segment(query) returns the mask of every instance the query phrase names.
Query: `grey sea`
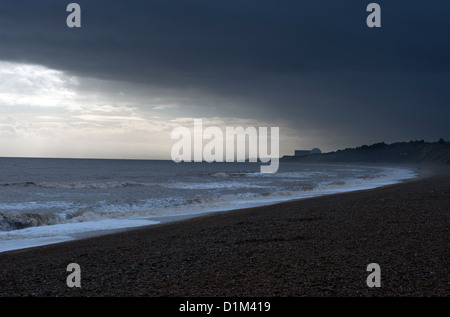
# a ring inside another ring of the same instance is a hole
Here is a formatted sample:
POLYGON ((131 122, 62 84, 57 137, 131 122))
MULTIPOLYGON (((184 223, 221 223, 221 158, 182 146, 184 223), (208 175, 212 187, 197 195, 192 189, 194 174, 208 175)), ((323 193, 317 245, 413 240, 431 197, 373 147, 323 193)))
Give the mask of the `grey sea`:
POLYGON ((176 163, 172 161, 142 160, 68 159, 0 158, 0 252, 82 238, 140 226, 145 226, 203 215, 207 213, 265 205, 284 201, 378 187, 399 182, 416 176, 414 171, 398 168, 335 164, 305 164, 289 162, 281 163, 278 172, 273 174, 260 173, 260 163, 176 163))

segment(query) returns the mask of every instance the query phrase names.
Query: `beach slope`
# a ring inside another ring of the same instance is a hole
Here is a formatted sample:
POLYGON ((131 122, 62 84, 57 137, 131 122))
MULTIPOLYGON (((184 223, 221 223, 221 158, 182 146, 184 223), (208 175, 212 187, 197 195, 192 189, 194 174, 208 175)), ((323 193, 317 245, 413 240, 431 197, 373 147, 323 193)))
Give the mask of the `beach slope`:
POLYGON ((376 189, 308 199, 249 209, 222 213, 77 241, 0 253, 0 296, 266 296, 270 297, 323 296, 449 296, 449 241, 450 173, 448 167, 434 167, 434 173, 416 180, 376 189), (65 281, 69 274, 66 270, 68 263, 78 263, 81 268, 81 288, 69 288, 65 281), (371 263, 378 263, 381 269, 381 287, 368 288, 366 281, 369 274, 366 267, 371 263))

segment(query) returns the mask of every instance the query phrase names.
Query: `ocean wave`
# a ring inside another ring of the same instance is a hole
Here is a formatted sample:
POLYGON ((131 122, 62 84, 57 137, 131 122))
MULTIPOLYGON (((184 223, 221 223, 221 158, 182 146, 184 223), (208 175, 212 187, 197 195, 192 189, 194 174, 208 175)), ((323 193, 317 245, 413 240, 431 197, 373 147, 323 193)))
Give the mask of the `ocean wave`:
POLYGON ((39 187, 46 188, 74 189, 104 189, 120 187, 139 186, 150 187, 155 186, 159 186, 159 184, 155 183, 136 182, 120 181, 115 181, 111 182, 92 183, 84 182, 42 182, 37 184, 39 187))
POLYGON ((44 210, 52 209, 67 210, 81 207, 73 202, 61 201, 46 201, 44 202, 32 201, 29 202, 11 203, 0 203, 0 210, 5 211, 19 211, 36 210, 40 209, 44 210))
POLYGON ((52 224, 62 223, 63 219, 58 215, 52 214, 30 213, 6 213, 0 212, 0 231, 8 231, 21 229, 29 227, 33 227, 52 224))
POLYGON ((263 173, 261 173, 253 171, 238 171, 234 172, 221 172, 209 173, 206 175, 218 178, 228 178, 228 177, 232 178, 232 177, 236 178, 250 176, 256 176, 263 173))
POLYGON ((113 203, 105 201, 100 201, 91 205, 77 205, 66 202, 48 202, 42 203, 34 202, 11 204, 0 204, 0 231, 10 231, 32 227, 47 226, 59 224, 64 224, 95 221, 110 219, 128 218, 132 217, 161 215, 176 209, 196 204, 206 204, 212 201, 210 197, 187 198, 178 198, 161 198, 141 200, 128 203, 113 203), (54 207, 52 212, 50 207, 54 207))
POLYGON ((109 195, 112 191, 106 194, 101 190, 98 196, 92 194, 95 199, 85 199, 85 193, 73 195, 65 193, 60 197, 65 201, 36 201, 16 203, 6 203, 0 204, 0 231, 9 231, 32 227, 51 225, 145 216, 162 216, 171 214, 203 211, 221 206, 224 210, 231 205, 259 202, 275 201, 279 198, 286 200, 290 198, 307 197, 376 187, 414 176, 411 171, 384 169, 382 173, 375 174, 376 177, 361 177, 367 175, 359 172, 359 178, 343 177, 345 178, 318 179, 308 175, 313 178, 302 179, 299 175, 306 175, 302 172, 283 173, 272 180, 262 179, 229 178, 233 173, 224 172, 220 176, 213 172, 214 177, 223 179, 200 179, 196 182, 186 181, 171 182, 167 179, 165 183, 137 182, 99 182, 95 183, 83 182, 47 182, 43 183, 25 182, 20 184, 28 186, 38 186, 52 188, 110 188, 132 186, 159 186, 158 190, 149 190, 139 189, 131 192, 140 194, 139 198, 125 190, 124 195, 109 195), (298 177, 294 185, 292 176, 298 177), (185 189, 198 191, 183 191, 185 189))
POLYGON ((37 186, 43 188, 68 189, 90 189, 88 188, 97 189, 103 189, 119 187, 138 186, 144 186, 146 187, 157 186, 160 184, 154 183, 138 182, 122 181, 102 182, 96 183, 92 182, 38 182, 28 181, 26 182, 0 183, 0 186, 16 186, 20 187, 37 186))
POLYGON ((146 219, 106 219, 102 220, 81 223, 61 224, 56 224, 52 226, 25 228, 19 230, 4 232, 0 232, 0 252, 26 247, 27 247, 71 240, 73 239, 72 235, 83 234, 88 232, 120 229, 158 224, 159 222, 146 219))
POLYGON ((1 183, 0 186, 19 186, 23 187, 30 186, 35 186, 36 184, 35 182, 29 181, 25 181, 27 182, 22 182, 6 183, 1 183))
POLYGON ((250 188, 267 188, 267 186, 263 185, 254 184, 238 182, 222 182, 206 183, 181 182, 176 183, 170 183, 164 186, 168 188, 181 189, 194 189, 192 190, 201 189, 229 189, 250 188))

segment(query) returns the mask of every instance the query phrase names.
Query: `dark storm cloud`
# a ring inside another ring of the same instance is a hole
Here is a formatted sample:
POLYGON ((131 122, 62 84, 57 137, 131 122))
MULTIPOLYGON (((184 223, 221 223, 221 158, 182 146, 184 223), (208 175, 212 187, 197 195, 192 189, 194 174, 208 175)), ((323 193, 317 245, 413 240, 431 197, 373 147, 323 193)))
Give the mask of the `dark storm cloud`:
MULTIPOLYGON (((365 139, 450 138, 447 120, 450 114, 448 85, 450 81, 450 21, 448 17, 450 6, 449 1, 380 1, 382 28, 370 29, 366 24, 366 5, 372 1, 351 0, 333 1, 245 1, 241 0, 213 1, 184 0, 138 1, 76 1, 82 7, 82 29, 70 29, 65 25, 67 1, 31 1, 17 0, 0 3, 0 59, 36 63, 86 76, 134 82, 177 89, 191 88, 210 94, 228 98, 246 107, 236 111, 235 116, 288 119, 301 127, 319 127, 326 131, 358 143, 365 139)), ((216 115, 229 114, 229 108, 215 110, 216 115)))
POLYGON ((209 1, 77 1, 81 5, 83 28, 76 30, 67 28, 65 24, 65 1, 17 1, 0 4, 2 47, 0 53, 3 58, 20 58, 53 64, 70 69, 88 71, 98 75, 126 75, 130 77, 148 79, 156 72, 194 75, 199 74, 212 74, 220 70, 221 74, 230 76, 247 71, 285 73, 299 73, 307 71, 363 70, 416 71, 449 71, 448 50, 449 23, 445 13, 446 2, 415 5, 419 1, 408 1, 407 5, 401 4, 381 3, 383 27, 376 30, 368 28, 365 23, 367 4, 362 1, 209 1))

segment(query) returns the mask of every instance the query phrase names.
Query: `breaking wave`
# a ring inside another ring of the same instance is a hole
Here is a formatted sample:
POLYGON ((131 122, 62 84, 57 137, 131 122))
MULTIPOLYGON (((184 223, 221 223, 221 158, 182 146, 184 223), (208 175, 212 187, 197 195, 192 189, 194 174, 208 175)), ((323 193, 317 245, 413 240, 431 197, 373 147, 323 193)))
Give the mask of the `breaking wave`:
POLYGON ((54 232, 63 233, 66 227, 66 233, 113 228, 117 228, 141 224, 158 223, 158 219, 199 214, 212 211, 236 209, 264 205, 278 202, 375 187, 394 183, 400 180, 416 176, 411 171, 386 168, 289 164, 274 174, 259 173, 259 169, 251 170, 251 164, 225 165, 192 164, 187 167, 166 162, 78 161, 57 161, 53 160, 27 161, 37 164, 39 168, 26 172, 21 168, 12 168, 18 162, 11 159, 12 165, 2 170, 17 176, 2 176, 0 184, 0 251, 12 245, 9 241, 15 237, 27 238, 51 236, 54 232), (51 173, 55 163, 60 164, 58 172, 51 173), (71 169, 71 172, 63 173, 64 169, 71 169))

